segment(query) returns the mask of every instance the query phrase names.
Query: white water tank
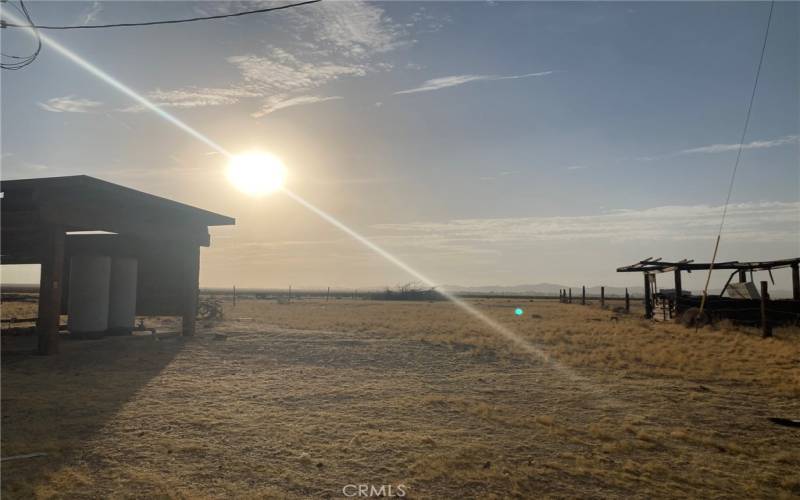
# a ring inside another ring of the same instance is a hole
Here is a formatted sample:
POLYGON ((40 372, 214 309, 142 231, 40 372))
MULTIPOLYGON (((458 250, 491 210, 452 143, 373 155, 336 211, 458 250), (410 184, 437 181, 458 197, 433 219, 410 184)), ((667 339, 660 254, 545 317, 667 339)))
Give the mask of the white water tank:
POLYGON ((108 318, 108 329, 118 331, 129 331, 134 327, 136 311, 137 281, 138 263, 137 259, 126 257, 113 257, 111 263, 108 318))
POLYGON ((111 258, 107 256, 85 255, 77 255, 72 257, 70 263, 68 313, 68 328, 71 333, 82 334, 94 334, 105 332, 108 326, 108 316, 111 258))

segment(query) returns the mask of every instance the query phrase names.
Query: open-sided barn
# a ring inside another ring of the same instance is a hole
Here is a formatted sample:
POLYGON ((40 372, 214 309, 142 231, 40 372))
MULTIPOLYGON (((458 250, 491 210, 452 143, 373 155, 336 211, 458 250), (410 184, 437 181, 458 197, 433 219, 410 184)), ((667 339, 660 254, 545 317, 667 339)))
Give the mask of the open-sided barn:
POLYGON ((111 329, 131 329, 135 316, 164 315, 182 316, 183 335, 194 334, 198 289, 200 247, 211 245, 207 227, 236 224, 232 218, 94 178, 82 175, 74 176, 3 181, 0 185, 3 195, 0 228, 2 232, 2 264, 41 264, 37 325, 39 353, 46 354, 57 352, 60 314, 69 314, 69 330, 96 334, 111 329))

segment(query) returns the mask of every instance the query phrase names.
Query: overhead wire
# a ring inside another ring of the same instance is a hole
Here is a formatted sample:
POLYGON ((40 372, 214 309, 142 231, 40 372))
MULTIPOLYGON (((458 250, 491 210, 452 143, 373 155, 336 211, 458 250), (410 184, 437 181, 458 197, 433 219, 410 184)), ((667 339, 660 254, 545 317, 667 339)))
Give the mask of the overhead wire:
POLYGON ((765 55, 775 2, 775 0, 771 0, 770 7, 765 32, 754 82, 738 147, 737 154, 732 171, 725 201, 722 215, 706 280, 701 299, 698 316, 702 315, 707 297, 710 280, 716 258, 727 213, 735 182, 735 178, 738 170, 750 121, 753 104, 757 89, 765 55))
POLYGON ((68 25, 64 26, 56 25, 29 25, 14 23, 10 23, 0 20, 0 28, 29 28, 53 30, 96 29, 114 28, 123 27, 136 27, 160 25, 175 24, 203 21, 236 17, 282 10, 305 5, 321 2, 323 0, 308 0, 306 1, 278 6, 238 12, 232 13, 179 19, 124 23, 97 24, 95 25, 68 25))
POLYGON ((31 64, 37 58, 41 51, 42 47, 42 43, 41 38, 37 29, 33 27, 33 22, 30 14, 23 0, 19 0, 19 6, 9 2, 6 0, 1 3, 10 5, 18 11, 26 20, 28 24, 19 26, 32 29, 36 43, 36 47, 30 55, 24 56, 13 55, 13 54, 0 53, 1 57, 12 59, 14 62, 0 62, 0 68, 8 70, 19 70, 31 64))

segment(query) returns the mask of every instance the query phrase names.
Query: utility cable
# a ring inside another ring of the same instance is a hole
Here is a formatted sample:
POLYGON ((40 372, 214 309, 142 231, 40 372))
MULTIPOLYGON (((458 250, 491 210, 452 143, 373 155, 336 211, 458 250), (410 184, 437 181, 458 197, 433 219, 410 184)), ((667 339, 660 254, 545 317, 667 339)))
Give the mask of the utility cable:
POLYGON ((752 108, 754 101, 765 54, 775 2, 776 1, 772 0, 770 4, 770 8, 763 42, 754 82, 738 147, 737 155, 735 160, 725 201, 721 220, 704 288, 699 310, 698 316, 702 315, 706 300, 709 285, 712 272, 718 251, 722 232, 725 221, 730 200, 734 186, 735 179, 742 153, 751 115, 752 108))
POLYGON ((202 21, 236 17, 253 14, 263 13, 282 10, 291 8, 320 2, 321 0, 308 0, 302 2, 273 7, 259 9, 226 14, 179 19, 128 23, 120 23, 93 25, 70 25, 66 26, 48 25, 28 25, 24 24, 10 23, 0 20, 0 28, 29 28, 55 30, 88 29, 96 29, 126 27, 133 27, 174 24, 202 21))

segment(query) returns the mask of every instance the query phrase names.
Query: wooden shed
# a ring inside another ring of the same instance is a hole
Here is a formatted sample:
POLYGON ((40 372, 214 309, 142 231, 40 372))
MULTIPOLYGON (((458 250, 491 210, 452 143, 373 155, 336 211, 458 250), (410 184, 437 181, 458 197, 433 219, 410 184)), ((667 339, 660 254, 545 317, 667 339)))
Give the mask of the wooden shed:
POLYGON ((711 316, 749 323, 767 322, 767 312, 770 316, 769 323, 787 323, 794 324, 800 322, 800 258, 793 258, 769 261, 746 262, 734 261, 713 263, 699 263, 686 259, 671 262, 656 258, 649 258, 631 265, 618 268, 616 272, 642 272, 644 281, 644 295, 645 317, 653 318, 659 303, 665 316, 679 318, 686 311, 701 306, 702 295, 693 295, 683 289, 681 276, 683 272, 699 271, 704 272, 711 270, 729 273, 727 280, 719 294, 707 296, 703 307, 711 316), (766 281, 761 282, 760 292, 755 286, 753 273, 757 271, 767 271, 772 280, 773 271, 790 268, 792 283, 792 299, 770 300, 766 281), (663 273, 673 273, 674 288, 659 290, 656 285, 656 277, 663 273), (739 288, 736 294, 730 292, 738 284, 752 286, 739 288), (727 290, 730 296, 724 296, 727 290), (749 293, 742 293, 749 289, 749 293))
MULTIPOLYGON (((0 208, 1 264, 41 264, 37 323, 38 349, 41 354, 55 353, 58 349, 59 315, 68 314, 70 266, 74 259, 86 256, 100 256, 104 259, 134 261, 135 314, 140 316, 165 315, 182 317, 182 334, 194 334, 199 284, 199 247, 210 245, 208 226, 235 225, 235 219, 87 176, 76 176, 0 181, 3 196, 0 208)), ((82 279, 86 276, 72 276, 82 279)))

